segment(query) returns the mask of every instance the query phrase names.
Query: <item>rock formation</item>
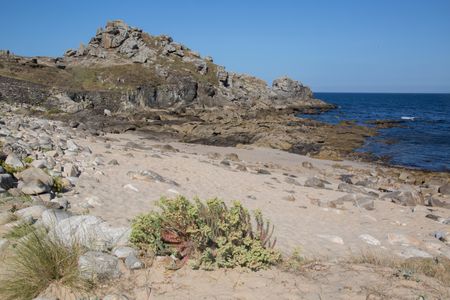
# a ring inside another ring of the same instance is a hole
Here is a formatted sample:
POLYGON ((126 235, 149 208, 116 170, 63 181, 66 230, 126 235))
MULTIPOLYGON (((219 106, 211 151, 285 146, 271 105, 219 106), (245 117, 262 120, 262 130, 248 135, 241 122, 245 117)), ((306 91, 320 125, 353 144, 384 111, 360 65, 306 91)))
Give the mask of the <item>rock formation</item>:
POLYGON ((8 100, 40 105, 71 113, 89 108, 108 109, 114 112, 150 108, 183 108, 240 107, 289 109, 318 108, 330 108, 328 104, 314 98, 310 89, 298 82, 286 77, 275 80, 271 88, 263 80, 250 76, 226 71, 225 67, 214 64, 211 57, 203 57, 166 35, 152 36, 121 21, 109 21, 104 28, 99 28, 96 34, 87 45, 80 44, 80 48, 67 50, 62 58, 35 57, 31 58, 16 56, 7 51, 0 52, 0 100, 8 100))

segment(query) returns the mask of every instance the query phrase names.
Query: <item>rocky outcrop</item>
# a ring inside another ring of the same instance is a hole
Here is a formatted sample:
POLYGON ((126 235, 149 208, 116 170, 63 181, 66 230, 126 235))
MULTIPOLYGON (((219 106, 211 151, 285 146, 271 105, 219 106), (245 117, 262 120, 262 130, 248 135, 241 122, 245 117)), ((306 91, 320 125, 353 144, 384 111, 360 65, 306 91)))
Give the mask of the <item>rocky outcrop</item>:
POLYGON ((325 109, 333 107, 322 101, 315 99, 310 89, 295 80, 285 77, 275 80, 271 88, 262 80, 248 75, 229 72, 224 67, 214 64, 211 57, 204 57, 165 35, 153 36, 126 24, 121 20, 107 22, 105 28, 99 28, 87 45, 81 44, 79 48, 67 50, 62 58, 49 58, 43 57, 31 58, 16 56, 8 52, 0 56, 0 100, 32 104, 67 113, 77 113, 84 110, 93 110, 99 112, 107 109, 113 112, 131 112, 148 108, 203 108, 226 107, 262 109, 299 109, 312 107, 325 109))

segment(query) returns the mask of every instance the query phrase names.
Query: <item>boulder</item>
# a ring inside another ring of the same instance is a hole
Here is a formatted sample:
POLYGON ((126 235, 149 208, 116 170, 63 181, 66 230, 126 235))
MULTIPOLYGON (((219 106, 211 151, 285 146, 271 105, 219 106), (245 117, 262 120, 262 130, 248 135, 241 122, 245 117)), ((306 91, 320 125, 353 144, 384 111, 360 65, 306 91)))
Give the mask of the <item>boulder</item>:
POLYGON ((41 169, 31 167, 22 172, 16 174, 16 177, 21 180, 23 184, 19 186, 21 190, 24 194, 32 195, 44 193, 50 191, 53 184, 53 178, 41 169))
POLYGON ((382 199, 387 199, 395 203, 405 206, 409 206, 424 205, 424 200, 422 196, 417 192, 413 191, 394 191, 396 192, 391 192, 386 194, 382 196, 382 199))
POLYGON ((73 216, 59 221, 54 228, 50 230, 49 235, 61 241, 66 245, 71 245, 75 243, 79 243, 90 250, 102 251, 106 251, 120 245, 126 245, 128 242, 131 229, 127 227, 111 227, 108 223, 97 217, 88 215, 82 215, 80 216, 73 216))
POLYGON ((78 266, 80 272, 80 276, 85 279, 94 281, 101 280, 107 280, 117 278, 120 276, 119 263, 119 259, 111 255, 105 253, 94 251, 90 251, 79 257, 78 266))
POLYGON ((57 209, 48 209, 43 212, 41 216, 43 226, 49 230, 49 229, 53 228, 61 221, 70 217, 71 217, 71 214, 66 211, 57 209))
POLYGON ((16 153, 12 153, 8 155, 5 161, 5 165, 6 164, 12 167, 17 168, 22 168, 25 166, 23 162, 21 161, 20 157, 15 154, 16 153))
POLYGON ((66 177, 77 177, 79 174, 80 173, 77 166, 72 163, 68 163, 64 165, 63 170, 63 176, 66 177))

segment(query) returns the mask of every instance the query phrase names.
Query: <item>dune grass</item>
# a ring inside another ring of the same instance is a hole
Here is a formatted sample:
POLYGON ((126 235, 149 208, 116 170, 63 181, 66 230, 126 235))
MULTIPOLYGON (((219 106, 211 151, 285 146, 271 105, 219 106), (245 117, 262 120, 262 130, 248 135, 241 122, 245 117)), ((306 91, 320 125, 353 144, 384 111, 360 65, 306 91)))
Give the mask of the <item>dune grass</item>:
POLYGON ((32 229, 28 228, 29 234, 19 240, 13 253, 6 260, 4 264, 4 274, 0 274, 0 299, 10 300, 17 299, 21 299, 26 300, 35 298, 52 284, 60 285, 79 292, 85 291, 88 287, 87 283, 80 279, 78 268, 78 259, 81 253, 81 247, 76 244, 70 247, 66 247, 60 241, 49 239, 44 229, 32 229))
POLYGON ((8 239, 19 239, 31 233, 35 230, 30 224, 23 222, 24 223, 20 223, 11 228, 11 230, 4 236, 8 239))
POLYGON ((364 264, 368 264, 376 266, 388 267, 394 269, 395 271, 394 275, 406 279, 412 279, 416 275, 424 275, 438 280, 446 286, 450 286, 450 259, 445 257, 425 258, 420 258, 416 257, 414 258, 402 259, 397 257, 381 255, 373 252, 365 252, 353 257, 350 261, 351 263, 364 264))

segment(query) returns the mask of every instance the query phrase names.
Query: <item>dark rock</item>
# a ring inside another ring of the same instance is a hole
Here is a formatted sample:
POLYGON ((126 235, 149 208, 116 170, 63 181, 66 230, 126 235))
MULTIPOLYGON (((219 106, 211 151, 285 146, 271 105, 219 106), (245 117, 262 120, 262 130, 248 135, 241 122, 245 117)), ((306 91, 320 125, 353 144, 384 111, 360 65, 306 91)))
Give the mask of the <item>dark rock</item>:
POLYGON ((268 170, 264 169, 258 169, 256 170, 257 174, 265 175, 269 175, 271 174, 268 170))
POLYGON ((219 163, 222 165, 226 166, 230 166, 231 165, 229 161, 225 159, 226 160, 223 160, 219 163))
POLYGON ((0 174, 0 188, 7 190, 16 186, 17 183, 15 179, 9 174, 0 174))
POLYGON ((313 169, 314 168, 312 164, 309 162, 306 161, 302 162, 302 167, 309 169, 313 169))
POLYGON ((354 175, 346 174, 342 175, 340 175, 339 179, 345 183, 349 184, 353 184, 354 183, 352 179, 354 175))
POLYGON ((291 152, 302 155, 314 155, 319 153, 322 147, 321 145, 309 143, 295 143, 290 150, 290 152, 291 152))

